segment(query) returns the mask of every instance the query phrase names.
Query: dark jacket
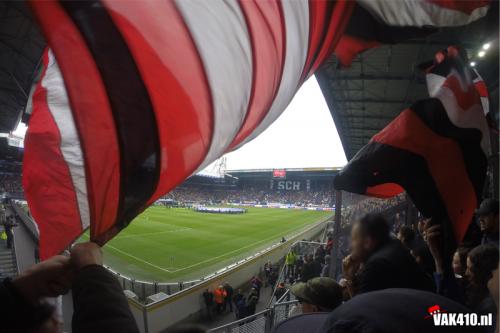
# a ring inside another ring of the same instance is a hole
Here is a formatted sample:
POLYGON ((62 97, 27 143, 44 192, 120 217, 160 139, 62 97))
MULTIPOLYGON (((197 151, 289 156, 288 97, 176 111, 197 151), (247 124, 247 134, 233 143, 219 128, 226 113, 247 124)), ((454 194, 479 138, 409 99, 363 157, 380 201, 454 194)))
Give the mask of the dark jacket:
POLYGON ((448 333, 459 332, 464 333, 487 332, 491 327, 483 327, 465 326, 457 327, 435 326, 432 316, 428 313, 428 308, 437 305, 444 311, 451 313, 472 313, 469 309, 462 305, 437 294, 410 289, 388 289, 367 293, 354 297, 337 308, 332 312, 318 333, 366 333, 371 332, 398 333, 448 333))
POLYGON ((128 302, 118 281, 108 270, 101 266, 96 265, 92 265, 83 268, 79 271, 73 283, 73 298, 74 312, 72 322, 72 333, 87 332, 97 333, 100 332, 139 332, 137 325, 129 307, 128 302))
POLYGON ((241 319, 247 316, 247 308, 246 301, 244 297, 240 298, 236 305, 237 311, 237 319, 241 319))
MULTIPOLYGON (((119 283, 111 273, 101 266, 93 265, 84 268, 78 272, 73 283, 73 295, 74 311, 72 323, 72 329, 73 333, 86 332, 98 333, 103 332, 139 332, 136 323, 130 310, 128 302, 119 283)), ((28 304, 12 284, 9 279, 5 279, 0 285, 0 304, 1 322, 0 331, 8 333, 12 332, 19 333, 32 331, 51 316, 51 312, 45 307, 28 304)))
POLYGON ((5 278, 0 284, 0 318, 1 316, 0 330, 7 333, 28 332, 33 330, 50 317, 50 313, 44 313, 40 315, 42 309, 27 302, 12 283, 10 278, 5 278))
POLYGON ((205 291, 203 294, 203 296, 204 302, 206 306, 211 306, 214 302, 214 294, 209 291, 205 291))
POLYGON ((481 245, 493 245, 497 247, 498 249, 499 245, 499 233, 497 232, 495 233, 484 233, 481 240, 481 245))
POLYGON ((233 303, 237 306, 240 301, 240 300, 244 298, 244 295, 238 292, 233 296, 233 303))
POLYGON ((305 263, 304 264, 302 272, 301 279, 302 282, 306 282, 314 277, 315 277, 316 269, 317 265, 313 262, 315 261, 309 261, 305 263))
POLYGON ((225 288, 223 289, 225 289, 227 294, 226 299, 229 302, 233 297, 234 291, 232 287, 228 285, 223 287, 225 288))
POLYGON ((276 301, 277 301, 285 294, 286 290, 284 287, 282 287, 278 286, 275 291, 275 293, 276 301))
POLYGON ((362 269, 357 275, 355 281, 355 285, 357 293, 361 293, 389 288, 407 288, 434 291, 435 289, 432 279, 423 272, 411 255, 408 249, 403 246, 399 240, 391 240, 383 245, 372 254, 365 262, 362 269))

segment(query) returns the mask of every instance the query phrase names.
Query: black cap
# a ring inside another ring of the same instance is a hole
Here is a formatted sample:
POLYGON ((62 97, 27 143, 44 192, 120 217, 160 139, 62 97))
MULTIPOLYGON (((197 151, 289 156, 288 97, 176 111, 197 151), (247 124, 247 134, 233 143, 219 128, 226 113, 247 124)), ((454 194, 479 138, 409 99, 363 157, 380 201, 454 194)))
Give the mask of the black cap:
POLYGON ((488 198, 483 200, 480 206, 476 211, 476 214, 480 216, 484 215, 488 215, 492 213, 496 215, 499 213, 499 201, 496 199, 492 198, 488 198))

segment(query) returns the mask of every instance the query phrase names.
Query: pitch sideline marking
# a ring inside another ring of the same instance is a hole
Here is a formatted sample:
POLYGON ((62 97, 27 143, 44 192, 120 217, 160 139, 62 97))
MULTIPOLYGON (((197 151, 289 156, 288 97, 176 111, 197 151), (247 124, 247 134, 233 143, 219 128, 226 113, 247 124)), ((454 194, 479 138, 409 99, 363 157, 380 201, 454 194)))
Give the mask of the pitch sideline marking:
MULTIPOLYGON (((181 268, 173 268, 173 270, 169 270, 156 265, 134 256, 123 251, 117 248, 110 245, 105 245, 119 252, 136 260, 144 263, 168 273, 174 273, 194 267, 204 263, 212 261, 223 257, 227 255, 241 250, 252 246, 269 240, 280 236, 274 236, 253 243, 237 249, 226 253, 222 255, 210 258, 192 265, 181 268)), ((291 230, 293 232, 300 229, 306 229, 303 225, 298 228, 295 228, 291 230)))
POLYGON ((171 270, 166 269, 151 263, 139 258, 134 256, 119 249, 115 247, 110 245, 106 245, 106 247, 108 247, 114 249, 114 250, 132 258, 136 260, 147 264, 155 268, 159 269, 168 273, 173 273, 177 271, 177 269, 171 270))
MULTIPOLYGON (((173 273, 177 271, 178 270, 169 270, 156 265, 139 258, 134 256, 115 247, 111 245, 107 244, 106 243, 105 247, 108 247, 131 258, 132 258, 140 262, 142 262, 151 266, 155 268, 159 269, 168 273, 173 273)), ((90 238, 87 235, 83 234, 84 237, 88 239, 90 238)))
MULTIPOLYGON (((229 254, 240 251, 241 250, 255 245, 260 243, 265 242, 274 238, 278 237, 280 236, 272 236, 274 237, 267 238, 263 240, 258 241, 240 248, 226 253, 222 255, 205 260, 192 265, 188 266, 182 268, 174 269, 174 273, 187 269, 192 268, 204 263, 209 262, 213 260, 221 258, 229 254)), ((291 231, 293 232, 300 229, 304 229, 305 230, 304 226, 300 226, 299 228, 295 228, 291 231)))

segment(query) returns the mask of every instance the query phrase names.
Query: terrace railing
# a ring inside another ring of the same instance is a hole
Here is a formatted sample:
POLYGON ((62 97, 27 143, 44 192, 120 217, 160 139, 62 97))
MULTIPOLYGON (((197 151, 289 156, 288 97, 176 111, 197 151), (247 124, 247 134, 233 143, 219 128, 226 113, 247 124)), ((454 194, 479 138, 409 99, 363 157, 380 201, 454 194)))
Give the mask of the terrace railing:
MULTIPOLYGON (((297 256, 315 255, 314 254, 319 246, 324 246, 326 243, 321 243, 309 241, 300 241, 295 243, 291 246, 290 251, 294 251, 297 256)), ((287 265, 283 265, 275 285, 273 289, 273 292, 269 301, 268 306, 271 307, 275 302, 279 302, 279 300, 276 300, 274 296, 276 292, 277 288, 280 283, 285 283, 288 277, 287 273, 285 266, 287 265)), ((287 294, 285 294, 279 299, 281 300, 287 294)), ((328 228, 328 222, 325 228, 328 228)))
POLYGON ((279 301, 272 306, 262 311, 247 317, 212 329, 207 332, 212 333, 267 333, 271 332, 273 327, 283 321, 289 318, 290 310, 293 306, 299 304, 296 299, 289 300, 293 295, 288 292, 282 296, 279 301))

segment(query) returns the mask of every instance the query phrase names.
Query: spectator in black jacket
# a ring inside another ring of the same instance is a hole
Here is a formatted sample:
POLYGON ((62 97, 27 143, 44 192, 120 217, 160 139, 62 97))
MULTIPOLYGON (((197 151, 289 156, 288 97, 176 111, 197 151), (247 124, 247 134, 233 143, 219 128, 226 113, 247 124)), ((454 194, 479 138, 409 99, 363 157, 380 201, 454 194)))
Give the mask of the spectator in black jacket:
POLYGON ((4 229, 7 237, 7 241, 6 245, 8 249, 12 248, 13 240, 13 227, 17 226, 15 222, 14 218, 11 214, 9 217, 8 215, 4 223, 4 229))
POLYGON ((354 289, 356 293, 361 293, 389 288, 408 288, 426 290, 434 290, 432 280, 422 271, 408 250, 402 245, 400 241, 391 239, 389 226, 383 216, 376 214, 367 214, 353 225, 351 237, 352 255, 352 259, 358 262, 362 268, 358 271, 354 277, 347 277, 347 279, 354 279, 354 289))
POLYGON ((43 297, 55 297, 63 294, 71 289, 73 293, 74 311, 71 330, 75 333, 84 332, 138 332, 138 328, 130 310, 128 303, 119 283, 113 275, 102 266, 102 253, 99 247, 94 243, 89 242, 75 245, 71 251, 71 257, 57 256, 36 265, 12 280, 7 278, 0 283, 0 312, 2 316, 2 332, 12 332, 19 333, 36 331, 47 324, 51 319, 52 312, 47 310, 47 306, 43 301, 43 297))
POLYGON ((206 289, 202 295, 203 297, 204 303, 206 307, 207 312, 207 316, 210 321, 212 320, 212 315, 214 304, 214 296, 212 292, 208 289, 206 289))
POLYGON ((314 260, 312 255, 307 255, 306 257, 305 255, 304 263, 301 276, 301 280, 302 282, 306 282, 314 277, 315 277, 316 270, 317 266, 314 260))
POLYGON ((276 301, 276 302, 285 294, 286 290, 285 286, 283 282, 281 282, 277 287, 274 294, 276 301))
POLYGON ((234 296, 233 297, 233 301, 234 305, 238 305, 237 304, 242 298, 244 298, 243 292, 242 289, 238 289, 234 296))
POLYGON ((227 282, 224 284, 224 288, 227 294, 224 300, 224 304, 223 309, 225 312, 228 304, 229 306, 229 311, 232 312, 233 312, 232 300, 233 298, 234 291, 232 287, 230 286, 228 282, 227 282))
POLYGON ((480 206, 476 211, 479 221, 480 228, 483 233, 481 244, 486 245, 493 245, 499 248, 499 201, 493 198, 490 198, 483 200, 480 206))

